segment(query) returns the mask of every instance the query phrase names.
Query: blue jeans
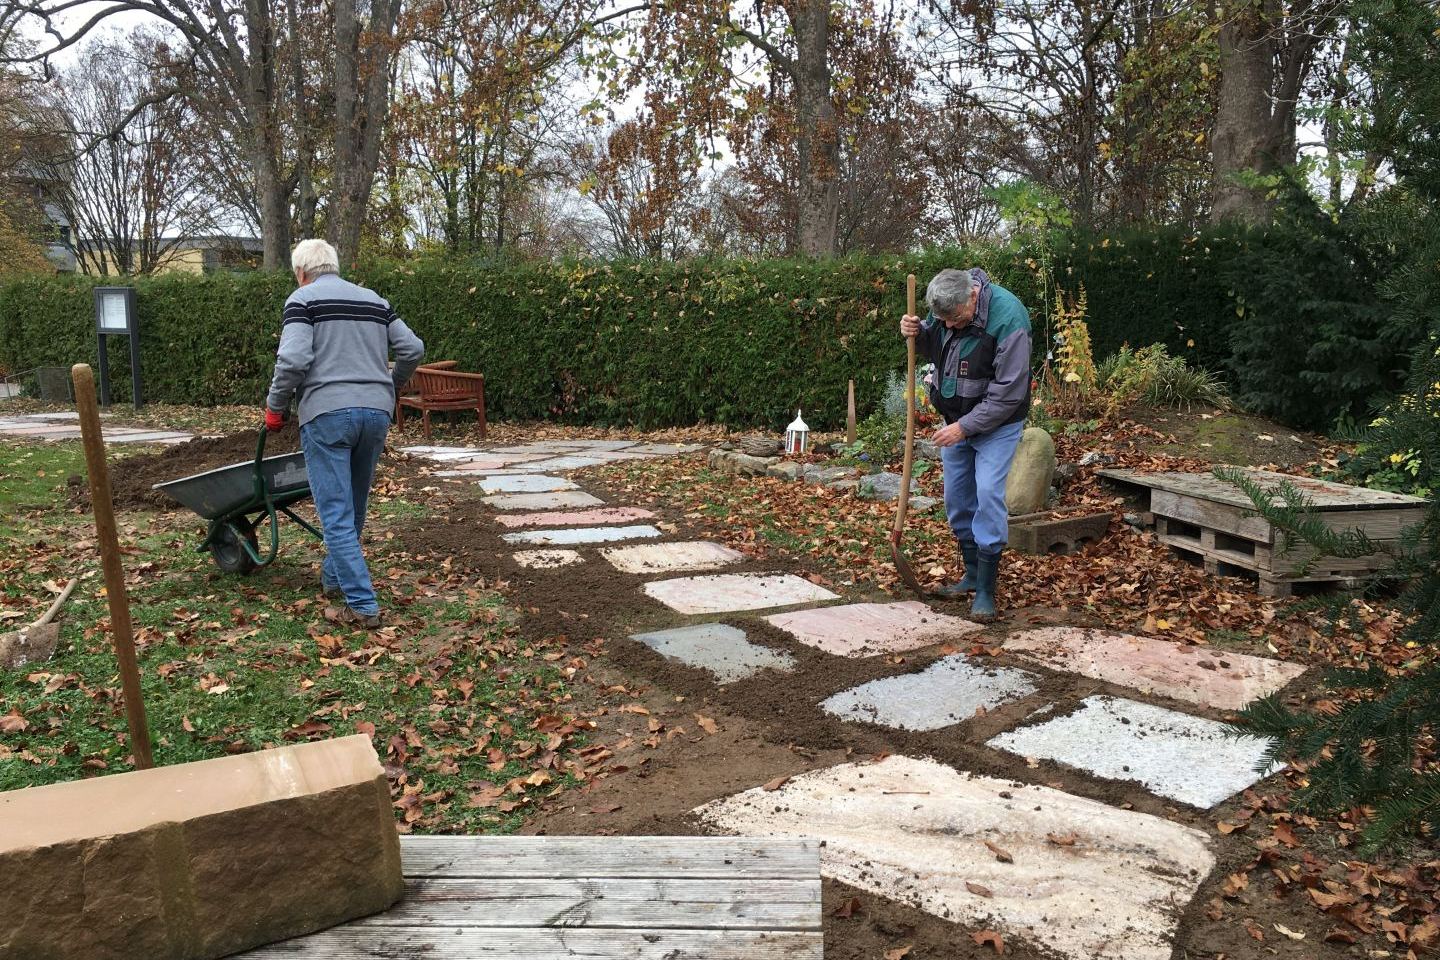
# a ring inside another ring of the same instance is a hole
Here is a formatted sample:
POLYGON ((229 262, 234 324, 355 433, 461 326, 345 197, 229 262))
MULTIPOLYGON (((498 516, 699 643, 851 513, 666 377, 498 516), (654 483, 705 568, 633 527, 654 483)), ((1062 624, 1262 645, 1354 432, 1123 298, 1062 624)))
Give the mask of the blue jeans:
POLYGON ((360 543, 372 479, 383 448, 390 421, 389 412, 354 406, 319 415, 301 427, 301 441, 311 490, 323 531, 327 553, 322 569, 322 582, 327 588, 340 587, 349 607, 357 613, 368 615, 380 612, 360 543))
POLYGON ((945 505, 950 526, 961 545, 975 544, 980 552, 996 554, 1002 551, 1008 540, 1008 512, 1005 499, 1006 483, 1015 451, 1024 430, 1024 422, 1001 426, 988 434, 962 440, 953 446, 941 448, 945 505))

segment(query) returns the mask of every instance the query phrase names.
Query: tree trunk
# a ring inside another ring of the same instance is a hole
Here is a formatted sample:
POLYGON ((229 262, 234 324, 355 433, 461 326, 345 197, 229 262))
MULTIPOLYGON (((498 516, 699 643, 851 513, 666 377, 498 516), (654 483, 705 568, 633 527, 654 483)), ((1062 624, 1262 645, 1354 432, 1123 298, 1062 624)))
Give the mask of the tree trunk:
POLYGON ((835 254, 840 203, 838 184, 839 153, 838 124, 830 91, 831 75, 828 52, 830 26, 828 0, 795 0, 792 16, 796 42, 796 59, 793 73, 796 95, 798 128, 797 139, 799 189, 797 240, 800 254, 812 257, 829 257, 835 254))
POLYGON ((355 0, 335 0, 335 135, 334 176, 328 226, 329 239, 337 247, 342 265, 352 262, 358 255, 369 200, 379 160, 381 136, 388 115, 391 48, 401 0, 375 0, 370 5, 370 20, 364 30, 356 15, 355 0))
POLYGON ((1232 16, 1219 30, 1219 62, 1221 74, 1218 109, 1212 134, 1213 180, 1212 222, 1235 220, 1256 224, 1268 222, 1272 212, 1264 190, 1243 182, 1246 177, 1268 173, 1274 169, 1270 94, 1273 89, 1273 52, 1267 23, 1252 10, 1232 16))

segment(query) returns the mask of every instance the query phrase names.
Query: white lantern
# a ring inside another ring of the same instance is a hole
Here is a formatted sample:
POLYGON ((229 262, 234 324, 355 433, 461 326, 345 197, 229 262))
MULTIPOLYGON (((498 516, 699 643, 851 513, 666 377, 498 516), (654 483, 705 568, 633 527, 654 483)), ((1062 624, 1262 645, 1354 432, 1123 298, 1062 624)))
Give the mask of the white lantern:
POLYGON ((808 437, 809 429, 801 417, 801 413, 797 409, 797 418, 786 428, 785 447, 787 454, 804 453, 808 448, 808 437))

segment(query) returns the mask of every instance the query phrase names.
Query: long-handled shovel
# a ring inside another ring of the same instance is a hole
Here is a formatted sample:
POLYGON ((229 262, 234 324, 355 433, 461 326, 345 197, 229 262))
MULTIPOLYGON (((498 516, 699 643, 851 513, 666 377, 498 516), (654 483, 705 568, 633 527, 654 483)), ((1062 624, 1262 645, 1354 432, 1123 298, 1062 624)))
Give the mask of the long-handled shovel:
MULTIPOLYGON (((915 428, 915 405, 914 400, 916 355, 915 338, 907 337, 906 407, 907 413, 903 468, 896 515, 890 538, 893 562, 900 577, 917 595, 923 596, 925 592, 909 563, 901 552, 900 543, 906 522, 912 477, 915 428)), ((916 276, 910 273, 907 278, 907 315, 916 315, 916 276)))

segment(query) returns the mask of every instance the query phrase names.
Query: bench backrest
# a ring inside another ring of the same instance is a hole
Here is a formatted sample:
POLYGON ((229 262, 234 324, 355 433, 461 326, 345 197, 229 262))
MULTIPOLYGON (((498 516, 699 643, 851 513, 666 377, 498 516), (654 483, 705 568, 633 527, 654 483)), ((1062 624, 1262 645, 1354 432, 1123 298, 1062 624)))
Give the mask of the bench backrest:
POLYGON ((484 378, 482 374, 459 371, 421 368, 417 369, 410 384, 418 390, 422 400, 430 400, 479 399, 483 397, 484 378))

